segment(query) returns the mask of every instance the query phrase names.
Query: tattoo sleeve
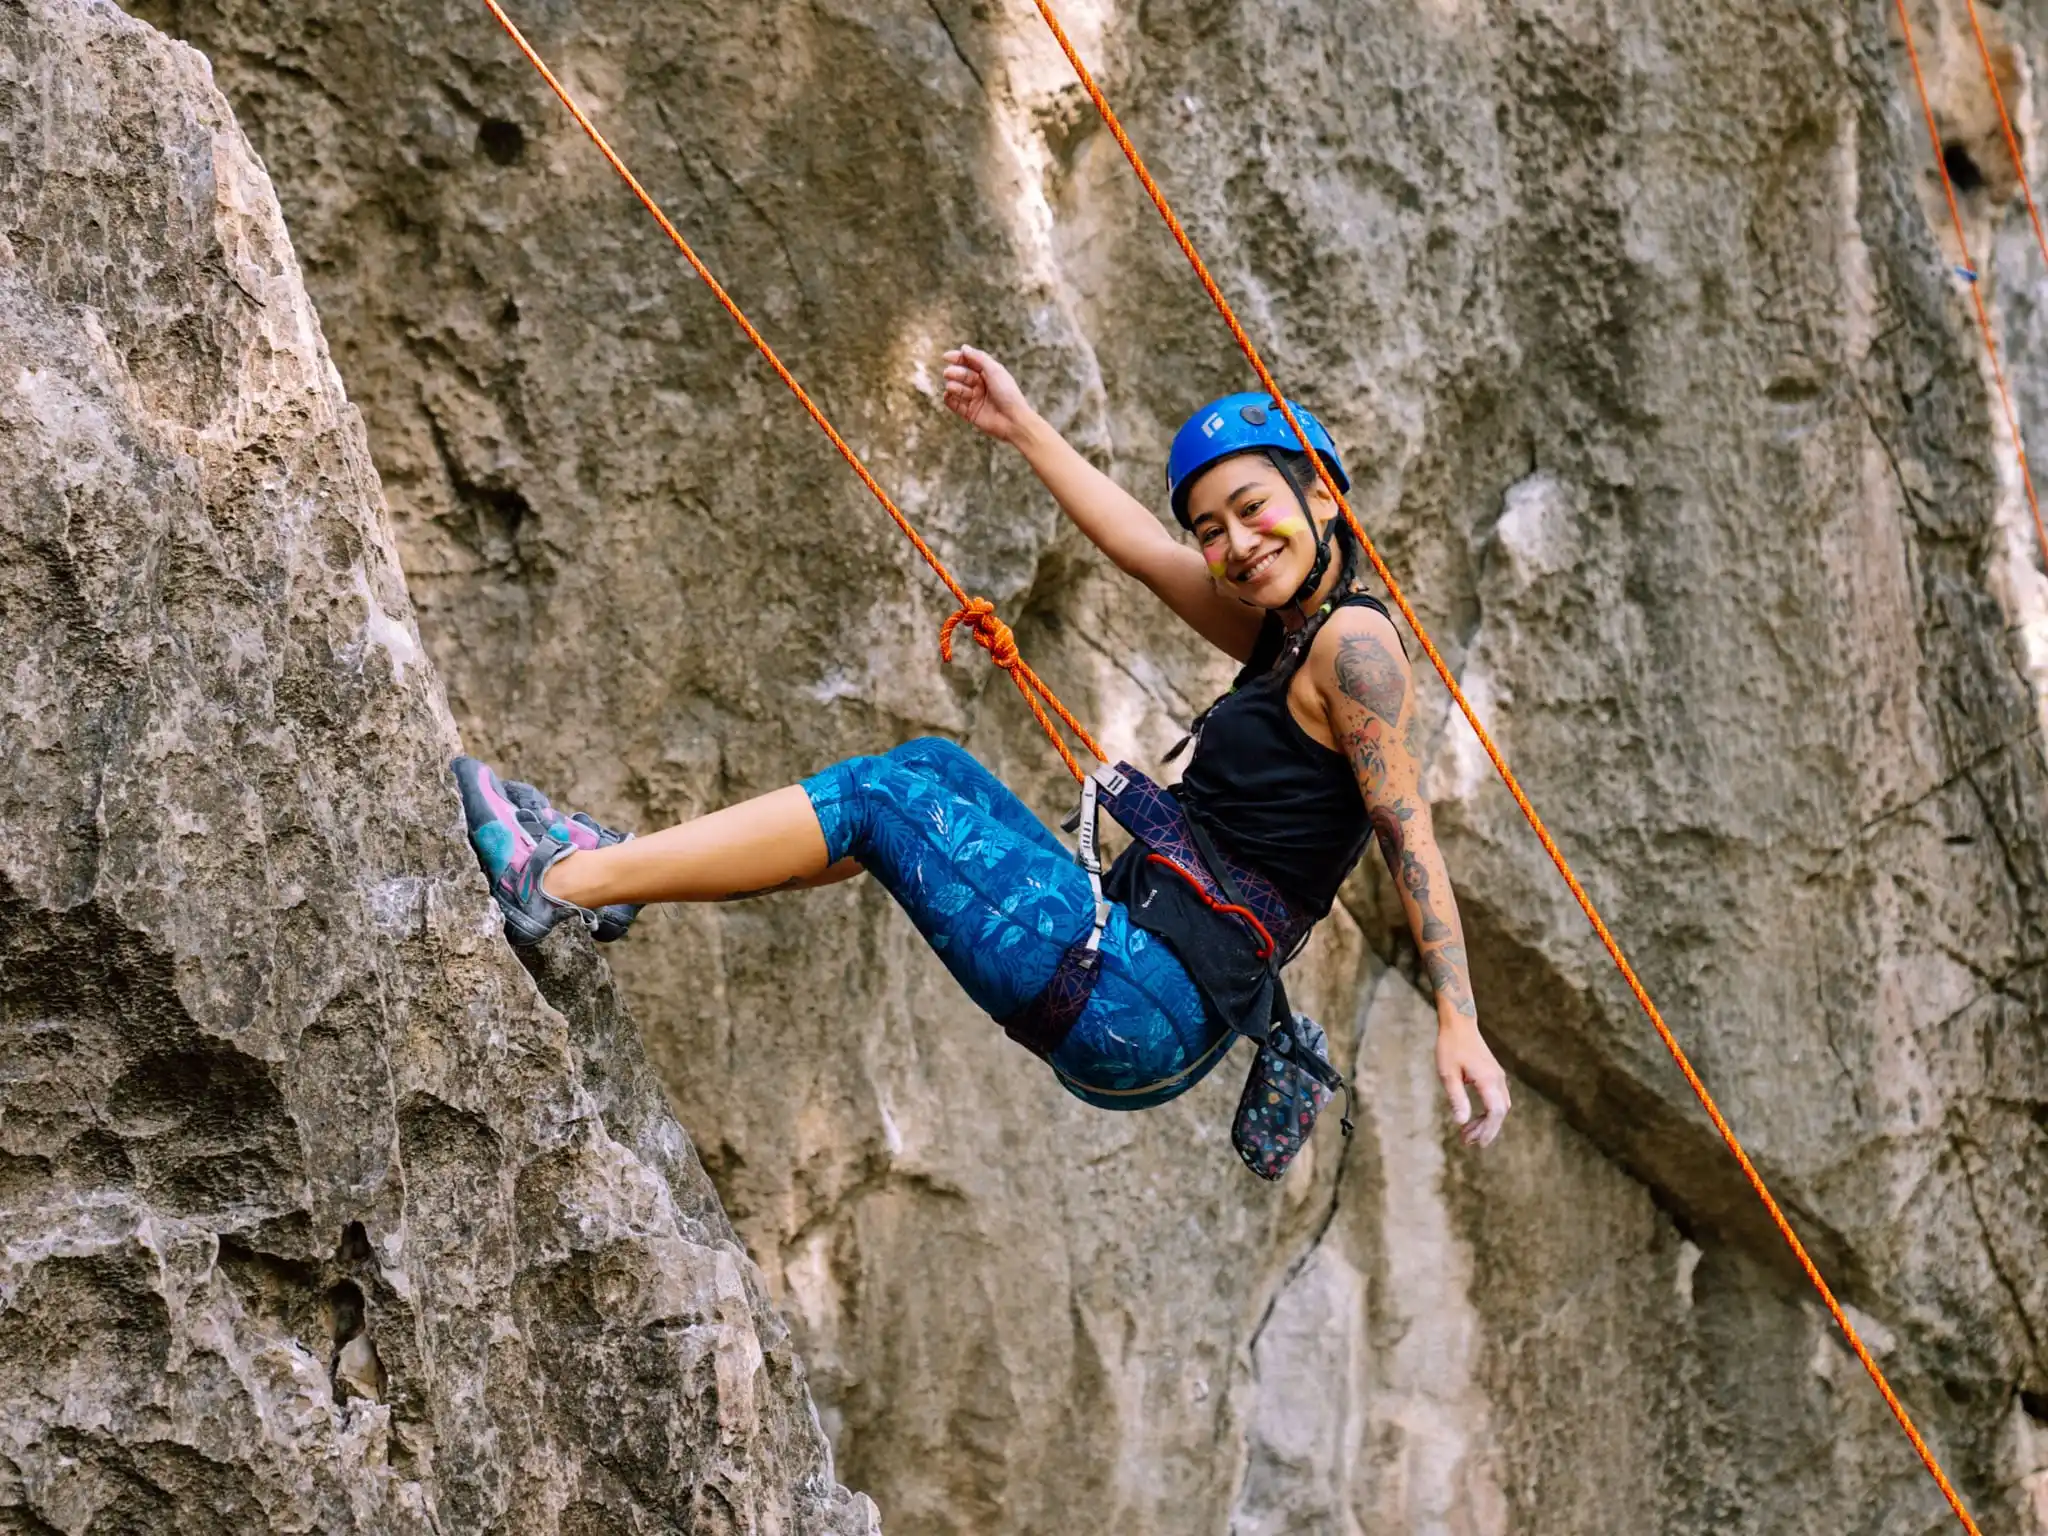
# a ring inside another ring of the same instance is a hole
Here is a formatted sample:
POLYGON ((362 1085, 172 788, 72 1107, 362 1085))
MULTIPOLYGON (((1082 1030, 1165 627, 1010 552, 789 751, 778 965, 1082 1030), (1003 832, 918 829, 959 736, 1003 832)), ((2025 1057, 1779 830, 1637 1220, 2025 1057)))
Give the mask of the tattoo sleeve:
POLYGON ((1334 663, 1335 694, 1329 698, 1331 721, 1357 778, 1380 850, 1394 882, 1439 1006, 1469 1019, 1476 1016, 1461 925, 1447 870, 1435 838, 1428 802, 1419 791, 1420 768, 1415 747, 1415 706, 1405 658, 1376 633, 1356 630, 1340 635, 1334 663))
POLYGON ((1376 635, 1351 633, 1341 637, 1335 665, 1339 687, 1345 696, 1390 725, 1399 723, 1408 690, 1405 661, 1393 655, 1376 635))

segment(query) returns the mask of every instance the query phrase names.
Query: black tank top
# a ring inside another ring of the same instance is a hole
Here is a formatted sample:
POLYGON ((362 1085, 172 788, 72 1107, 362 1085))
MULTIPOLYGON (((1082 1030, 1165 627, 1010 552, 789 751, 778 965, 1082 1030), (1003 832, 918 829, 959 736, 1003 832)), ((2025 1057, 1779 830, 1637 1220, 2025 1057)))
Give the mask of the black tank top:
MULTIPOLYGON (((1294 668, 1274 669, 1286 637, 1277 617, 1269 617, 1233 691, 1210 709, 1176 793, 1186 810, 1230 855, 1270 877, 1293 902, 1319 919, 1328 912, 1341 885, 1364 850, 1372 832, 1352 765, 1342 752, 1318 742, 1305 731, 1288 707, 1287 692, 1294 668)), ((1386 615, 1384 606, 1364 592, 1340 597, 1337 607, 1364 606, 1386 615)))
MULTIPOLYGON (((1174 792, 1187 812, 1231 858, 1271 878, 1295 906, 1319 919, 1327 913, 1338 888, 1362 852, 1371 830, 1348 759, 1308 736, 1287 708, 1286 689, 1293 667, 1274 673, 1287 637, 1277 618, 1271 618, 1231 693, 1207 712, 1193 758, 1174 792)), ((1181 879, 1159 874, 1142 843, 1133 841, 1103 878, 1105 894, 1125 907, 1130 923, 1163 939, 1185 966, 1213 1020, 1263 1039, 1268 1011, 1277 1004, 1273 972, 1243 922, 1212 909, 1181 879)), ((1385 614, 1384 606, 1361 592, 1341 598, 1339 606, 1363 605, 1385 614)))

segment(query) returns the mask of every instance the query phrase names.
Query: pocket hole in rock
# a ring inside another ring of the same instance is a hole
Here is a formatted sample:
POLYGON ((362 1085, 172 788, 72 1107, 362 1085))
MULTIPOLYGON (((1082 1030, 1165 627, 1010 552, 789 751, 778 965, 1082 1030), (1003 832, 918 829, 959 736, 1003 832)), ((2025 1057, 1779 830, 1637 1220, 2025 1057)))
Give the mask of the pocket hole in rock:
POLYGON ((362 1292, 353 1282, 344 1280, 328 1288, 322 1299, 323 1316, 330 1336, 337 1346, 345 1344, 362 1331, 364 1320, 364 1300, 362 1292))
POLYGON ((342 1230, 335 1254, 335 1261, 340 1264, 354 1266, 372 1262, 374 1254, 364 1226, 360 1221, 350 1221, 342 1230))
POLYGON ((1980 190, 1986 183, 1981 170, 1966 148, 1959 143, 1950 142, 1943 145, 1943 162, 1950 180, 1958 194, 1980 190))
POLYGON ((478 149, 490 160, 500 166, 510 166, 519 162, 524 153, 524 131, 514 122, 495 118, 484 121, 479 128, 477 138, 478 149))

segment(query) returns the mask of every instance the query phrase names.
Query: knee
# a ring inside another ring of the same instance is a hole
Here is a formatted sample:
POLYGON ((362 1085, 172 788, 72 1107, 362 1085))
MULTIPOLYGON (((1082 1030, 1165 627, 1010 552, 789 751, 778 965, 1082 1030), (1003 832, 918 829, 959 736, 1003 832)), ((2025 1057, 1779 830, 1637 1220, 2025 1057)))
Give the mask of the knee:
POLYGON ((804 787, 819 818, 832 862, 850 856, 866 861, 866 852, 872 845, 876 817, 889 808, 898 809, 935 791, 958 794, 981 770, 971 755, 954 743, 934 736, 910 740, 884 754, 850 757, 805 781, 804 787))
POLYGON ((891 760, 913 770, 932 776, 949 777, 961 764, 974 764, 972 756, 955 742, 933 735, 910 740, 891 750, 886 756, 891 760))
POLYGON ((848 856, 858 857, 868 844, 875 796, 890 766, 886 757, 860 756, 843 759, 802 782, 824 837, 829 862, 835 863, 848 856))

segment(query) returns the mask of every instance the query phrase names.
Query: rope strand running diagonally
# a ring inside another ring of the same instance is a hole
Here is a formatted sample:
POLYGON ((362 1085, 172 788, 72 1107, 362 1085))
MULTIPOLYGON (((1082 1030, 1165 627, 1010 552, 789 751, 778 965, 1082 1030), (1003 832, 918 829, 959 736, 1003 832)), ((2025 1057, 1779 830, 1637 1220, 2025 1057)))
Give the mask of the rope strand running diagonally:
POLYGON ((1018 653, 1014 637, 986 599, 970 597, 810 396, 574 100, 496 0, 482 2, 645 209, 676 246, 695 273, 742 331, 948 590, 958 606, 941 628, 941 658, 951 661, 953 633, 964 626, 996 664, 1008 673, 1071 774, 1079 781, 1086 775, 1053 723, 1055 715, 1099 762, 1107 760, 1099 744, 1018 653))
MULTIPOLYGON (((1940 178, 1977 324, 1986 352, 2028 502, 2044 566, 2048 571, 2048 527, 2043 515, 1982 292, 1981 273, 1972 257, 1936 119, 1919 59, 1905 0, 1895 0, 1907 55, 1940 178)), ((1969 0, 1969 11, 1980 54, 2035 227, 2037 239, 2043 238, 2017 145, 1973 2, 1969 0)), ((2048 239, 2041 240, 2044 258, 2048 260, 2048 239)))
MULTIPOLYGON (((2048 260, 2048 233, 2044 233, 2041 217, 2032 195, 2024 160, 2008 111, 1989 50, 1975 0, 1965 0, 1977 48, 1998 113, 2004 138, 2013 162, 2019 187, 2024 197, 2038 246, 2048 260)), ((1946 168, 1945 157, 1937 156, 1943 160, 1944 172, 1946 168)))
MULTIPOLYGON (((1308 449, 1321 481, 1339 506, 1349 526, 1504 782, 1774 1223, 1966 1530, 1979 1536, 1979 1529, 1810 1257, 1457 683, 1415 611, 1319 455, 1308 449)), ((1052 723, 1053 714, 1101 761, 1106 757, 1098 745, 1017 652, 1013 636, 988 603, 964 590, 556 78, 496 1, 483 0, 487 8, 716 298, 954 597, 958 607, 941 628, 941 655, 950 661, 954 633, 964 625, 1016 685, 1071 773, 1079 780, 1083 771, 1052 723)), ((1271 374, 1046 1, 1033 1, 1240 348, 1302 443, 1309 441, 1271 374)))
POLYGON ((1312 458, 1320 478, 1501 778, 1597 935, 1610 958, 1667 1049, 1781 1235, 1962 1525, 1974 1536, 1981 1533, 1939 1463, 1778 1204, 1465 695, 1400 586, 1300 425, 1280 388, 1047 1, 1032 0, 1196 276, 1258 378, 1312 458))
MULTIPOLYGON (((1977 48, 2041 254, 2048 263, 2048 236, 2033 198, 2024 161, 1985 38, 1975 0, 1965 0, 1977 48)), ((2012 437, 2043 560, 2044 571, 2048 571, 2048 525, 2044 523, 2012 403, 2009 398, 1987 315, 1976 281, 1971 283, 1971 294, 2012 437)), ((1968 270, 1976 273, 1963 233, 1956 196, 1915 49, 1910 20, 1902 6, 1899 13, 1907 49, 1930 134, 1935 163, 1940 172, 1963 263, 1968 270)))

